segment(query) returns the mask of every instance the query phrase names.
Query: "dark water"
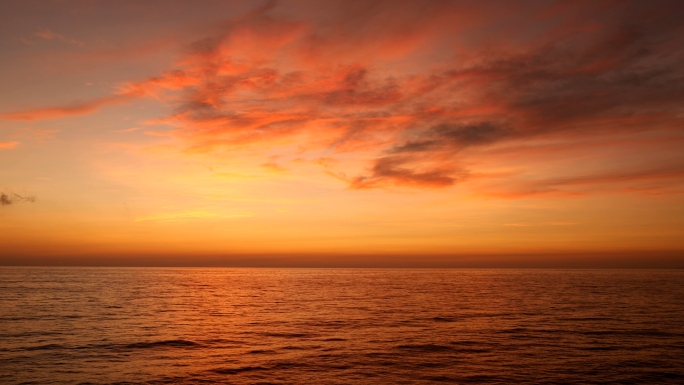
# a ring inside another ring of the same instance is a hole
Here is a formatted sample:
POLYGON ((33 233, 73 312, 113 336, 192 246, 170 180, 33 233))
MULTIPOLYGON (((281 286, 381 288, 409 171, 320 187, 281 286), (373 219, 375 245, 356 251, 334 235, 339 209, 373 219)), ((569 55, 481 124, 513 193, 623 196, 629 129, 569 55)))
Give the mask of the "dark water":
POLYGON ((411 384, 418 383, 684 383, 684 271, 586 270, 465 270, 331 269, 39 268, 0 268, 0 384, 144 383, 149 384, 184 383, 200 384, 309 383, 411 384))

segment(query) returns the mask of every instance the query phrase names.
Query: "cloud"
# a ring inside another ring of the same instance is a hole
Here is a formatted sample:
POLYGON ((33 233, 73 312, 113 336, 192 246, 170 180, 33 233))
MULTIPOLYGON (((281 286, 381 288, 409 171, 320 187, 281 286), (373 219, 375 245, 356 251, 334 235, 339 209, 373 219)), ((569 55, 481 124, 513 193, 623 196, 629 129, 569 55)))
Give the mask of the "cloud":
POLYGON ((12 149, 16 147, 19 143, 20 142, 14 141, 10 142, 0 142, 0 149, 12 149))
POLYGON ((17 129, 21 132, 10 137, 15 138, 20 138, 38 141, 41 142, 49 140, 54 139, 53 134, 60 132, 60 130, 50 129, 38 129, 31 127, 24 127, 17 129))
MULTIPOLYGON (((657 7, 644 8, 631 3, 630 7, 606 6, 605 10, 590 9, 610 19, 602 28, 592 30, 579 18, 548 20, 542 22, 567 22, 565 27, 539 33, 533 43, 511 41, 497 49, 475 47, 458 58, 449 58, 443 66, 428 66, 410 74, 392 70, 384 52, 368 53, 367 48, 407 38, 389 27, 370 27, 379 16, 369 8, 361 29, 368 41, 356 48, 346 44, 362 39, 345 29, 345 23, 360 24, 343 16, 323 28, 314 21, 305 24, 281 22, 266 13, 234 24, 228 33, 199 43, 189 54, 190 72, 202 72, 202 82, 184 91, 184 101, 172 119, 182 128, 174 133, 197 149, 213 150, 222 147, 253 145, 262 148, 287 143, 288 138, 309 135, 309 146, 338 153, 368 151, 379 153, 365 173, 347 179, 353 189, 399 186, 441 188, 468 181, 469 170, 459 165, 464 149, 537 138, 582 138, 598 134, 619 135, 632 131, 683 128, 678 105, 684 89, 678 64, 684 55, 681 49, 667 50, 678 43, 671 33, 678 27, 674 18, 663 15, 657 7), (345 51, 345 56, 311 51, 310 40, 321 46, 345 51), (644 12, 652 17, 635 25, 631 22, 634 12, 644 12), (272 48, 272 55, 261 51, 257 59, 252 48, 260 43, 272 48), (283 33, 279 39, 269 38, 274 30, 283 33), (285 72, 288 63, 298 71, 285 72), (348 41, 338 39, 346 35, 348 41)), ((416 9, 409 3, 401 3, 390 24, 408 26, 416 9)), ((440 36, 426 31, 415 32, 435 46, 440 46, 440 36)), ((412 47, 399 56, 402 60, 413 61, 412 47)), ((458 10, 446 4, 436 11, 451 14, 458 10)), ((576 16, 587 10, 578 7, 576 16)))
POLYGON ((268 162, 266 163, 260 165, 260 166, 271 172, 279 173, 286 172, 289 170, 280 165, 274 162, 268 162))
POLYGON ((532 197, 545 197, 549 198, 581 196, 596 193, 635 193, 653 196, 659 196, 681 194, 684 183, 684 163, 678 164, 663 165, 656 167, 636 169, 624 171, 606 171, 601 173, 597 172, 593 174, 552 179, 534 180, 520 180, 510 179, 483 187, 479 194, 485 197, 492 197, 510 199, 522 199, 532 197))
POLYGON ((70 116, 75 116, 86 115, 98 111, 102 106, 110 105, 125 104, 139 97, 135 92, 126 92, 124 93, 100 98, 88 101, 65 106, 31 109, 0 114, 0 119, 12 121, 31 121, 51 119, 55 119, 70 116))
POLYGON ((174 221, 196 219, 210 219, 233 218, 247 218, 253 216, 250 214, 236 214, 226 215, 202 211, 195 211, 191 212, 187 212, 164 214, 154 215, 143 217, 139 217, 135 219, 135 222, 150 221, 156 221, 156 223, 170 222, 174 221))
POLYGON ((111 132, 118 133, 124 133, 131 132, 141 129, 137 127, 135 127, 133 128, 126 129, 120 130, 115 130, 111 132))
POLYGON ((45 29, 45 30, 34 33, 34 36, 44 39, 48 40, 57 39, 67 43, 74 44, 80 46, 84 46, 85 44, 84 42, 76 40, 72 38, 68 38, 62 35, 55 33, 49 29, 45 29))
POLYGON ((376 160, 371 171, 370 175, 359 176, 352 179, 350 185, 351 189, 364 189, 382 187, 386 187, 394 185, 402 186, 436 188, 449 186, 468 178, 468 171, 456 169, 454 166, 442 166, 439 161, 437 165, 428 165, 422 169, 416 167, 416 163, 413 159, 395 156, 389 156, 376 160))
POLYGON ((4 206, 13 204, 21 202, 30 202, 32 203, 36 201, 36 198, 33 196, 23 196, 15 193, 9 192, 0 192, 0 205, 4 206))
POLYGON ((0 114, 0 119, 12 121, 30 121, 54 119, 71 116, 77 116, 90 114, 96 112, 105 106, 127 104, 139 98, 148 97, 160 100, 166 91, 179 89, 193 85, 197 79, 187 75, 181 70, 167 71, 161 77, 152 77, 139 81, 122 83, 114 94, 86 101, 69 104, 64 106, 30 109, 0 114))
MULTIPOLYGON (((106 105, 120 104, 144 97, 157 99, 173 108, 171 114, 153 121, 178 127, 162 134, 178 141, 187 153, 258 151, 298 148, 298 156, 324 157, 346 155, 365 161, 365 167, 350 167, 351 161, 328 165, 325 173, 348 183, 351 189, 392 188, 443 188, 472 182, 479 173, 473 154, 484 149, 536 141, 581 142, 588 146, 600 139, 618 141, 637 132, 684 131, 681 101, 684 97, 684 30, 677 15, 684 11, 684 3, 674 1, 518 2, 433 2, 403 1, 351 2, 341 1, 332 3, 274 2, 228 21, 215 33, 188 46, 177 66, 154 77, 122 84, 116 94, 68 106, 10 112, 0 116, 8 120, 36 120, 91 113, 106 105)), ((601 170, 573 180, 569 175, 530 181, 501 176, 504 187, 486 193, 500 197, 575 196, 590 192, 577 186, 623 185, 625 181, 645 181, 624 170, 601 170)), ((650 182, 672 182, 671 177, 644 166, 650 182)), ((654 186, 624 186, 620 188, 650 188, 654 186)))

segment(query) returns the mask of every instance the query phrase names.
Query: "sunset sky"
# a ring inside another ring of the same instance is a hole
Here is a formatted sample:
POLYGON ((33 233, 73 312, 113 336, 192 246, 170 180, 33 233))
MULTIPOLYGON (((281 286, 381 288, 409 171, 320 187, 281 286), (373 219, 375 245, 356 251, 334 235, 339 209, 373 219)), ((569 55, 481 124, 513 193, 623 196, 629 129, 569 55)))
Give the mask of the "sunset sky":
POLYGON ((0 264, 115 264, 277 266, 684 266, 684 1, 152 1, 1 1, 0 9, 0 264))

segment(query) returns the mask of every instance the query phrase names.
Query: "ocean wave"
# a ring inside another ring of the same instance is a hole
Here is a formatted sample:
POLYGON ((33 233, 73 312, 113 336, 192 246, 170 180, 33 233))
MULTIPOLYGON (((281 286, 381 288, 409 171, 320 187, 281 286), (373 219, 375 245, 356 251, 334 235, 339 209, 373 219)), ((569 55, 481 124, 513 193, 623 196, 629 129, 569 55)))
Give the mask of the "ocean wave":
POLYGON ((442 345, 432 344, 405 344, 396 346, 397 349, 407 350, 411 350, 425 352, 440 352, 451 351, 455 350, 451 347, 442 345))
POLYGON ((121 348, 126 349, 143 349, 166 348, 191 348, 200 347, 203 345, 196 342, 185 340, 170 340, 147 342, 140 342, 123 345, 120 345, 121 348))

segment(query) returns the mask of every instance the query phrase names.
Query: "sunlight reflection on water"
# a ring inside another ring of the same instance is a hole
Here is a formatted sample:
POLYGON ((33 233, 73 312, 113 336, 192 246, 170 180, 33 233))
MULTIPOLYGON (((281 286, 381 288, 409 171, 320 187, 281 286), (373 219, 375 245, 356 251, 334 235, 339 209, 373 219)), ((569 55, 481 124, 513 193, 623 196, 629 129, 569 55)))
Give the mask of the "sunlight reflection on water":
POLYGON ((488 383, 609 382, 684 381, 684 306, 682 302, 684 271, 642 270, 463 270, 411 269, 238 269, 216 268, 11 268, 0 268, 0 382, 14 384, 32 381, 36 383, 254 383, 377 383, 484 382, 488 383))

